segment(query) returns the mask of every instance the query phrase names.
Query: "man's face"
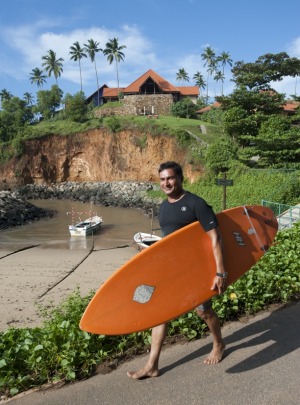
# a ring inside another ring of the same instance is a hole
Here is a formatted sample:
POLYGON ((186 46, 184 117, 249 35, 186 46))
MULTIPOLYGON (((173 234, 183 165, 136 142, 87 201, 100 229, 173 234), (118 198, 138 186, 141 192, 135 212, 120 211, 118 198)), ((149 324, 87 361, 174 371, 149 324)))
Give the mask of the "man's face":
POLYGON ((160 179, 160 185, 161 189, 168 197, 175 198, 179 196, 182 192, 182 182, 176 175, 173 169, 165 169, 159 173, 160 179))

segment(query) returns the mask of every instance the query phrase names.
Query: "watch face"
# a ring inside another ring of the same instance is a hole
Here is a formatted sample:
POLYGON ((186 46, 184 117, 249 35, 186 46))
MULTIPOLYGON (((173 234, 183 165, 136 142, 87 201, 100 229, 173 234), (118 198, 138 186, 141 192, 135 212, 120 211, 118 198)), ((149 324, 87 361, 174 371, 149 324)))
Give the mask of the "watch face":
POLYGON ((222 278, 226 278, 228 274, 227 272, 223 273, 217 273, 217 276, 222 278))

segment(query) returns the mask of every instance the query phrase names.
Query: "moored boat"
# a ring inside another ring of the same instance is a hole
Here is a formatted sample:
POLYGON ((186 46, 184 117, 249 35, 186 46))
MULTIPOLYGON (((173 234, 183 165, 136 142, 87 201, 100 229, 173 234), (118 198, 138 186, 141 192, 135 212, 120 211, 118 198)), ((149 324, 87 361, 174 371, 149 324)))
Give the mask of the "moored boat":
POLYGON ((162 238, 158 236, 152 233, 153 234, 147 233, 139 232, 134 235, 134 242, 142 249, 146 248, 150 246, 161 239, 162 238))
POLYGON ((100 229, 102 222, 103 222, 102 217, 95 215, 73 225, 69 225, 69 231, 72 237, 73 236, 86 236, 96 232, 96 231, 100 229))

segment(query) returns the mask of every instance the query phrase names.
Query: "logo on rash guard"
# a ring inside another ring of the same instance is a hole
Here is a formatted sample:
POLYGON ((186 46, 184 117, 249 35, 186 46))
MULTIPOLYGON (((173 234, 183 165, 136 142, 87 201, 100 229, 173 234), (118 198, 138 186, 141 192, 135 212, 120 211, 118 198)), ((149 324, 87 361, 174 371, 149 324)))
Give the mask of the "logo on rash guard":
POLYGON ((186 210, 187 212, 187 208, 188 207, 185 206, 181 207, 181 211, 185 212, 186 210))

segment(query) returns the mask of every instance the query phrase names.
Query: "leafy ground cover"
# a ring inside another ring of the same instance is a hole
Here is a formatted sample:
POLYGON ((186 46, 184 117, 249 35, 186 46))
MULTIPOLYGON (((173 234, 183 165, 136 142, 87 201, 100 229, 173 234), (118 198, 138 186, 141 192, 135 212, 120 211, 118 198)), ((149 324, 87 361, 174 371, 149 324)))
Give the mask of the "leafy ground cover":
MULTIPOLYGON (((80 330, 78 324, 83 312, 93 293, 82 298, 77 289, 59 308, 41 309, 45 321, 42 327, 37 328, 9 329, 0 334, 0 396, 9 397, 32 387, 59 380, 72 381, 87 377, 97 372, 97 368, 107 361, 118 363, 147 350, 150 343, 150 330, 124 336, 115 336, 93 335, 80 330)), ((300 278, 299 273, 300 251, 300 225, 298 222, 293 228, 278 233, 275 243, 261 260, 244 276, 228 288, 224 294, 215 298, 213 305, 222 323, 238 318, 246 314, 253 314, 275 303, 285 303, 300 299, 300 278)), ((169 323, 168 338, 175 340, 179 338, 194 339, 203 337, 206 332, 206 326, 193 311, 169 323)))

